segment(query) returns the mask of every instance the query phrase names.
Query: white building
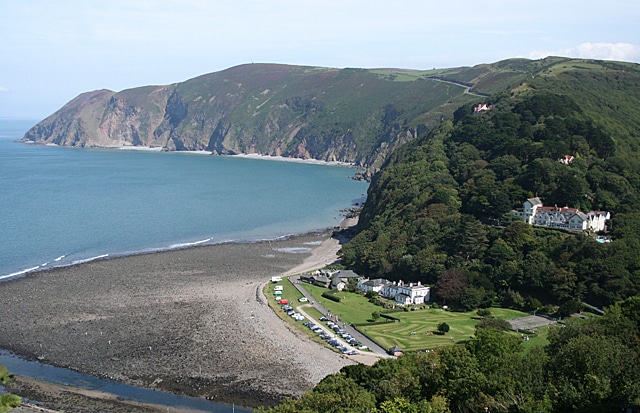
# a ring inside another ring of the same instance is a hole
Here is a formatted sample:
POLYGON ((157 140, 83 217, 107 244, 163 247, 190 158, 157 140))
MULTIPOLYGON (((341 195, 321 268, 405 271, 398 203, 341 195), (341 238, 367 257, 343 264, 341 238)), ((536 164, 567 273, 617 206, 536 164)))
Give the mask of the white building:
POLYGON ((430 299, 430 287, 421 284, 420 282, 407 284, 401 281, 397 282, 391 282, 385 279, 380 279, 368 280, 359 280, 358 287, 362 292, 375 291, 384 297, 393 299, 397 302, 406 305, 412 304, 419 305, 429 301, 430 299))
POLYGON ((367 279, 362 279, 358 281, 358 288, 365 293, 371 291, 379 293, 381 295, 382 290, 386 285, 390 283, 388 280, 379 278, 371 280, 367 279))
POLYGON ((553 228, 564 229, 575 231, 584 231, 589 230, 594 232, 598 232, 606 230, 606 220, 610 219, 610 213, 606 211, 593 211, 586 214, 574 208, 553 206, 553 207, 543 205, 540 199, 536 197, 528 199, 524 202, 522 211, 512 211, 512 214, 521 217, 523 221, 531 225, 553 228))

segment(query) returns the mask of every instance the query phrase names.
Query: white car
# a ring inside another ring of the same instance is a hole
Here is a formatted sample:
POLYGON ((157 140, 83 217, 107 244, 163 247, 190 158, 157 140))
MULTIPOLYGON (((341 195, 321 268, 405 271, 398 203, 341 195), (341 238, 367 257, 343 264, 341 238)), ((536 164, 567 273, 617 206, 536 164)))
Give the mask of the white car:
POLYGON ((300 302, 306 302, 309 300, 305 297, 302 297, 297 300, 300 302))

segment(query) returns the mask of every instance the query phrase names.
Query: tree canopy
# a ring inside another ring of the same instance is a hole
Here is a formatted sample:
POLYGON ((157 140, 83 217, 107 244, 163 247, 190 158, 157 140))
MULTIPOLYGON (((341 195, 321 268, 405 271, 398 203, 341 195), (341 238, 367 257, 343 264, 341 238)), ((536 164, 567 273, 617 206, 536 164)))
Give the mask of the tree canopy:
POLYGON ((640 135, 627 133, 624 139, 577 104, 570 96, 543 91, 518 94, 503 94, 490 98, 491 110, 475 113, 471 104, 463 106, 454 114, 455 122, 446 121, 394 152, 373 179, 360 218, 358 235, 340 250, 344 263, 360 274, 393 280, 418 281, 434 285, 435 299, 469 309, 499 304, 529 310, 532 300, 558 304, 573 299, 599 306, 609 305, 640 292, 640 226, 640 156, 627 148, 640 146, 640 135), (531 227, 508 212, 521 208, 524 200, 535 196, 541 198, 545 205, 568 206, 582 211, 605 210, 612 213, 610 243, 600 243, 585 234, 531 227), (572 162, 559 162, 567 155, 574 157, 572 162))

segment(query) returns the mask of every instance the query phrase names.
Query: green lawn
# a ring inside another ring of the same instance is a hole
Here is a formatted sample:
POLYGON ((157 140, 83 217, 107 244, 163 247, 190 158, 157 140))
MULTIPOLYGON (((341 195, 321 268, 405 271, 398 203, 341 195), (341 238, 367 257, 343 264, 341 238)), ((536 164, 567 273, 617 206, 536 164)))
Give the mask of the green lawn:
POLYGON ((344 291, 337 294, 341 299, 340 303, 322 297, 322 293, 328 291, 327 289, 307 284, 303 284, 304 289, 312 296, 314 300, 320 304, 334 315, 338 316, 342 322, 359 324, 369 322, 374 311, 380 311, 381 308, 370 303, 367 298, 362 295, 344 291))
MULTIPOLYGON (((373 305, 367 298, 360 294, 344 291, 337 294, 342 300, 338 303, 321 296, 327 290, 325 288, 304 284, 305 289, 315 300, 334 315, 338 316, 341 321, 358 325, 359 329, 384 348, 388 348, 397 345, 406 351, 424 350, 472 339, 475 332, 475 326, 480 320, 475 311, 469 312, 455 312, 438 309, 426 309, 411 311, 401 311, 388 313, 401 321, 381 323, 372 322, 372 312, 377 311, 384 311, 381 307, 373 305), (437 334, 437 325, 445 321, 450 327, 450 331, 443 335, 437 334)), ((537 328, 537 334, 522 342, 525 349, 547 344, 548 327, 537 328)), ((491 316, 507 320, 528 315, 520 311, 502 308, 491 308, 491 316)), ((293 306, 300 304, 296 301, 301 295, 290 282, 283 280, 284 290, 283 296, 293 300, 293 306)), ((320 313, 307 307, 306 311, 312 316, 321 317, 320 313)), ((519 337, 520 333, 511 333, 519 337)))
MULTIPOLYGON (((385 348, 397 345, 407 351, 412 351, 429 349, 466 340, 473 338, 475 331, 475 326, 480 320, 475 312, 454 312, 437 309, 426 309, 413 311, 392 313, 393 317, 400 319, 400 322, 392 322, 367 326, 359 326, 359 328, 375 341, 385 348), (444 321, 450 326, 450 331, 443 335, 437 334, 437 326, 444 321)), ((491 308, 492 316, 502 319, 509 319, 524 316, 528 314, 516 310, 497 308, 491 308)))

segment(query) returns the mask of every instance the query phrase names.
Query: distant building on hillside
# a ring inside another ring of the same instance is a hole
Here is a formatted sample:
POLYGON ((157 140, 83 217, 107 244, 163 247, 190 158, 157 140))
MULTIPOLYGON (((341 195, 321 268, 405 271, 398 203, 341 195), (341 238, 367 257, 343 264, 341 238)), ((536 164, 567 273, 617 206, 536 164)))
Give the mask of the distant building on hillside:
POLYGON ((486 104, 478 104, 478 105, 474 107, 474 114, 476 114, 482 111, 487 111, 491 110, 491 106, 489 106, 485 103, 486 104))
POLYGON ((541 200, 537 197, 528 199, 524 202, 522 211, 512 211, 511 214, 521 217, 523 221, 531 225, 544 227, 577 231, 587 231, 600 232, 606 230, 606 221, 610 219, 610 213, 606 211, 592 211, 586 214, 575 208, 552 206, 544 206, 541 200))
POLYGON ((574 161, 575 157, 571 155, 566 155, 564 156, 558 160, 559 162, 564 164, 567 165, 574 161))

